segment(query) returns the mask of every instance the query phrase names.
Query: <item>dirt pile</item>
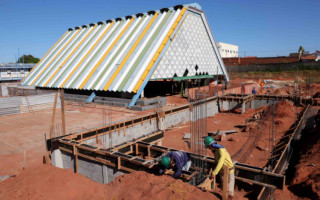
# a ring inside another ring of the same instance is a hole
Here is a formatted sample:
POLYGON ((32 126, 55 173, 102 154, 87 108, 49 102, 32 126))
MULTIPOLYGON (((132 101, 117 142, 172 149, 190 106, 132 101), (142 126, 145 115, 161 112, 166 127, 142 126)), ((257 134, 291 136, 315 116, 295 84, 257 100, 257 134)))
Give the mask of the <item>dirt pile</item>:
POLYGON ((179 95, 171 95, 173 96, 169 96, 165 97, 167 98, 167 104, 176 105, 182 105, 188 103, 188 100, 187 99, 182 97, 179 95))
POLYGON ((143 172, 136 172, 117 177, 114 181, 109 184, 105 185, 95 182, 82 175, 75 174, 70 170, 61 169, 48 165, 39 165, 39 166, 27 169, 18 174, 16 177, 12 177, 0 183, 0 199, 44 199, 49 200, 58 199, 62 200, 67 199, 128 199, 132 200, 145 199, 215 199, 219 199, 209 192, 204 192, 196 187, 183 182, 180 180, 176 180, 168 176, 157 176, 143 172))
MULTIPOLYGON (((277 103, 275 108, 269 107, 265 110, 263 119, 264 118, 266 122, 270 122, 274 119, 276 124, 287 124, 289 118, 296 118, 298 110, 296 110, 296 108, 291 101, 284 100, 284 101, 277 103), (275 114, 273 117, 273 110, 275 114)), ((289 127, 291 125, 290 123, 289 127)))
POLYGON ((107 185, 106 189, 108 192, 108 199, 151 199, 149 198, 156 199, 215 199, 215 197, 212 193, 202 191, 194 186, 188 184, 180 180, 176 180, 168 176, 157 176, 143 172, 134 172, 134 173, 123 175, 118 177, 111 183, 107 185))
POLYGON ((62 200, 67 199, 89 199, 98 198, 102 199, 104 196, 104 185, 95 182, 89 179, 82 175, 73 174, 72 170, 65 170, 61 169, 48 165, 37 165, 39 166, 27 168, 26 170, 22 171, 15 177, 10 178, 0 183, 0 199, 47 199, 49 200, 58 199, 62 200))

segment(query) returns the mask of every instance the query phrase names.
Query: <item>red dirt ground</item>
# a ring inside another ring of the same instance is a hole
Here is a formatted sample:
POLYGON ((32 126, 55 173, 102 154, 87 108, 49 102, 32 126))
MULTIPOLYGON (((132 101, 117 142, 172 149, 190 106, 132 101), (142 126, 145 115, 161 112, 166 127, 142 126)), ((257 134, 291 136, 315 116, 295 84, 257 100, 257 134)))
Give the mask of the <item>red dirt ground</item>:
MULTIPOLYGON (((30 167, 37 163, 41 162, 45 150, 44 133, 48 139, 49 135, 50 126, 52 115, 52 109, 48 110, 39 111, 32 113, 28 113, 4 116, 0 116, 0 175, 7 174, 17 174, 19 170, 23 167, 24 159, 24 150, 26 153, 26 167, 30 167)), ((66 118, 66 132, 69 133, 83 131, 92 128, 102 126, 102 109, 105 109, 106 113, 108 113, 108 106, 87 104, 85 107, 76 103, 72 103, 66 102, 65 116, 66 118)), ((142 114, 138 111, 134 111, 123 108, 112 108, 112 121, 117 121, 124 118, 133 117, 142 114)), ((56 133, 62 133, 61 126, 61 114, 60 109, 57 109, 56 114, 55 124, 60 124, 60 126, 55 128, 56 133)), ((109 122, 108 115, 105 123, 109 122)))
MULTIPOLYGON (((227 141, 218 141, 218 143, 226 147, 231 156, 237 152, 244 144, 247 140, 251 132, 252 132, 256 129, 258 124, 256 122, 252 123, 248 123, 247 129, 243 132, 236 126, 245 125, 246 118, 252 118, 257 113, 266 108, 265 106, 257 109, 248 109, 244 114, 227 113, 219 113, 212 117, 208 117, 207 124, 207 128, 208 132, 216 132, 219 128, 220 131, 237 130, 237 133, 227 134, 227 141)), ((254 148, 254 149, 245 163, 251 165, 260 167, 264 167, 268 159, 269 151, 269 135, 270 117, 267 109, 265 113, 265 119, 261 124, 260 132, 261 130, 263 134, 256 145, 259 148, 254 148)), ((278 105, 277 109, 276 126, 277 133, 276 138, 276 142, 279 140, 296 120, 296 113, 295 106, 290 102, 284 101, 276 104, 278 105)), ((166 131, 162 142, 163 146, 174 148, 179 150, 190 151, 190 150, 183 138, 185 133, 190 133, 190 123, 188 123, 179 127, 175 127, 170 130, 166 131)), ((297 111, 298 113, 302 110, 298 107, 297 111)), ((212 156, 211 152, 207 151, 207 154, 212 156)))
POLYGON ((295 199, 299 200, 310 199, 320 199, 320 133, 320 117, 319 112, 316 123, 316 127, 312 130, 304 133, 305 136, 299 142, 300 150, 298 155, 293 155, 298 157, 298 163, 294 167, 295 170, 294 177, 287 177, 293 180, 287 185, 283 191, 279 190, 275 191, 275 199, 295 199))
POLYGON ((211 193, 203 191, 180 180, 176 180, 169 176, 157 176, 143 172, 136 172, 120 176, 110 183, 105 185, 97 183, 89 179, 82 175, 75 174, 70 170, 61 169, 48 165, 38 165, 38 166, 27 169, 23 171, 15 177, 12 177, 0 183, 0 199, 42 199, 53 200, 58 199, 62 200, 67 199, 120 199, 127 200, 154 199, 191 199, 219 199, 211 193))
MULTIPOLYGON (((190 199, 214 198, 219 195, 213 195, 207 192, 203 192, 195 187, 189 185, 166 176, 159 177, 141 172, 122 176, 117 178, 115 182, 108 185, 103 185, 95 182, 81 175, 75 174, 70 170, 63 170, 50 166, 41 164, 44 151, 43 133, 49 130, 48 124, 51 119, 51 111, 33 113, 0 117, 0 165, 0 175, 13 174, 18 175, 8 179, 0 184, 0 199, 127 199, 132 196, 142 200, 140 195, 147 198, 162 199, 166 199, 168 193, 172 194, 167 199, 180 199, 177 197, 184 197, 190 199), (26 170, 22 170, 23 162, 23 149, 27 152, 26 170), (127 188, 135 188, 142 193, 134 194, 127 188), (123 192, 119 195, 120 191, 125 191, 131 196, 127 196, 123 192), (114 194, 114 196, 109 196, 105 193, 114 194), (123 184, 129 180, 130 184, 123 184), (185 188, 188 192, 185 197, 185 188), (164 191, 165 193, 160 192, 158 197, 158 191, 164 191), (190 195, 188 191, 192 191, 190 195)), ((262 109, 255 110, 247 110, 245 114, 225 113, 220 113, 213 117, 208 118, 208 131, 211 132, 235 129, 239 132, 227 135, 227 141, 220 142, 227 148, 231 155, 235 153, 246 141, 250 133, 249 129, 243 133, 235 125, 245 125, 245 119, 250 118, 262 109)), ((67 108, 67 132, 79 131, 92 127, 100 126, 102 122, 102 112, 100 107, 86 108, 76 105, 69 105, 67 108)), ((299 186, 312 187, 312 191, 319 191, 319 152, 320 142, 301 159, 294 184, 299 186), (311 160, 316 167, 308 166, 311 160)), ((172 147, 188 151, 188 147, 181 139, 185 133, 191 132, 187 124, 165 132, 164 146, 172 147)), ((255 148, 251 156, 247 161, 248 164, 259 165, 265 165, 267 152, 259 150, 255 148), (261 156, 262 160, 255 160, 256 156, 261 156)), ((295 120, 294 112, 288 112, 278 121, 277 130, 287 130, 283 127, 290 126, 291 120, 295 120)), ((275 195, 276 199, 299 199, 290 190, 291 188, 282 191, 277 191, 275 195)), ((184 104, 186 100, 174 97, 167 102, 178 105, 184 104)), ((242 191, 235 191, 235 199, 245 199, 246 192, 242 191)), ((142 113, 127 110, 125 114, 128 118, 142 113)), ((284 106, 283 110, 287 112, 293 109, 284 106)), ((123 117, 123 113, 118 112, 119 119, 123 117)), ((320 91, 320 87, 316 86, 314 91, 320 91)), ((57 116, 59 121, 60 112, 58 111, 57 116)), ((278 110, 280 118, 281 111, 278 110)), ((268 144, 266 141, 261 144, 268 144)), ((262 140, 266 140, 266 138, 262 137, 262 140)))

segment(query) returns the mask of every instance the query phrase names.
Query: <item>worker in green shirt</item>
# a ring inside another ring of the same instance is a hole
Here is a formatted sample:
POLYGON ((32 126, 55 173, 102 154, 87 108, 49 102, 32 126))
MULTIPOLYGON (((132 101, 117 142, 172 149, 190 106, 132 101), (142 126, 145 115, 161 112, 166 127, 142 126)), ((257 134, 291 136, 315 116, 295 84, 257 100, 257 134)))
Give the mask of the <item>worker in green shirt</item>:
POLYGON ((228 178, 229 196, 233 198, 234 192, 234 186, 235 182, 234 173, 234 165, 229 154, 225 148, 225 147, 219 144, 215 141, 213 137, 208 136, 204 138, 205 147, 210 149, 214 154, 215 158, 216 166, 209 178, 214 180, 217 174, 223 175, 223 170, 221 170, 224 165, 228 166, 229 168, 229 180, 228 178))

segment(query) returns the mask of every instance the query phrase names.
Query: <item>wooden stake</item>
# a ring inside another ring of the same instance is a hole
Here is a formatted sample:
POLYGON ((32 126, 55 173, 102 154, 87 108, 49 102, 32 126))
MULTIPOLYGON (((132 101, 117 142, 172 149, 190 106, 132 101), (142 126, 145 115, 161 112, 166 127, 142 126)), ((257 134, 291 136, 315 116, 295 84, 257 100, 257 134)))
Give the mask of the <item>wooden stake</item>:
POLYGON ((121 168, 121 157, 118 157, 117 160, 117 169, 120 170, 121 168))
POLYGON ((78 173, 78 151, 76 146, 74 144, 73 148, 74 148, 75 162, 75 173, 78 173))
POLYGON ((148 156, 150 159, 151 155, 150 146, 148 146, 147 149, 148 156))
POLYGON ((139 154, 138 143, 136 143, 135 146, 136 147, 135 150, 136 156, 139 154))
POLYGON ((55 116, 56 106, 57 102, 58 92, 57 94, 56 92, 54 101, 53 110, 52 119, 50 129, 50 138, 48 139, 51 139, 53 135, 54 124, 55 116))
POLYGON ((63 136, 64 135, 66 135, 66 131, 65 118, 64 99, 64 91, 62 88, 60 91, 61 107, 62 123, 63 136))
POLYGON ((228 166, 224 166, 223 169, 224 170, 223 175, 223 187, 222 200, 227 200, 228 198, 228 184, 229 174, 229 170, 228 166))

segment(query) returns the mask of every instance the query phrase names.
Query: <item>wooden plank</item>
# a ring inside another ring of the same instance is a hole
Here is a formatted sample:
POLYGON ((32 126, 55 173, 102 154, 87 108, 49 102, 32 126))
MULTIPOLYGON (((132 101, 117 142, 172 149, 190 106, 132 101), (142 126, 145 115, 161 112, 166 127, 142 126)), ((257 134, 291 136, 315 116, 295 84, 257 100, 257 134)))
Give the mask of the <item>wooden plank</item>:
POLYGON ((135 155, 137 156, 139 153, 139 148, 138 150, 139 147, 137 142, 135 145, 135 155))
POLYGON ((120 170, 121 168, 121 157, 118 157, 117 160, 117 169, 120 170))
POLYGON ((78 173, 78 151, 76 145, 72 146, 74 147, 74 151, 75 161, 75 173, 78 173))
POLYGON ((198 186, 200 188, 204 190, 211 191, 212 191, 212 181, 214 181, 209 178, 206 178, 206 179, 203 183, 198 186))
POLYGON ((228 166, 224 165, 223 170, 224 170, 223 173, 223 187, 222 200, 227 200, 228 198, 228 184, 229 174, 229 170, 228 166))
POLYGON ((147 154, 150 159, 151 156, 150 145, 149 147, 148 145, 147 150, 147 154))
POLYGON ((52 118, 51 122, 50 131, 50 138, 49 138, 50 140, 53 136, 54 123, 55 119, 56 106, 57 102, 58 93, 56 93, 55 96, 53 108, 52 118))

